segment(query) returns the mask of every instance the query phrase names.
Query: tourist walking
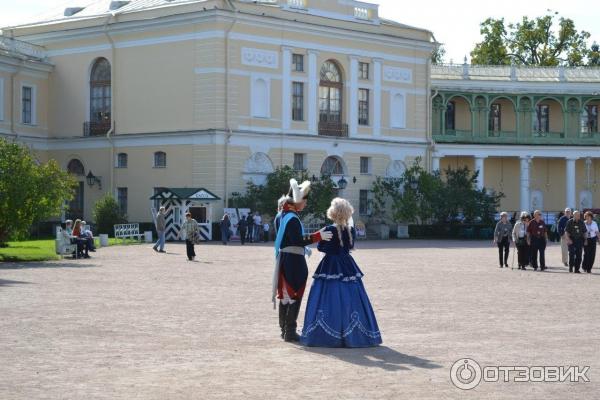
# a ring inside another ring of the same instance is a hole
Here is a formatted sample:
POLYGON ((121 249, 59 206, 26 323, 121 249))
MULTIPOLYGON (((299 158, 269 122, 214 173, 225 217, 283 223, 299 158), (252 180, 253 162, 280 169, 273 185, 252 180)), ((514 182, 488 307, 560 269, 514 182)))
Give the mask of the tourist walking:
POLYGON ((241 244, 244 245, 246 241, 246 237, 248 228, 248 223, 246 214, 245 216, 244 214, 238 223, 238 231, 240 236, 241 244))
POLYGON ((164 246, 165 248, 165 240, 166 222, 165 207, 160 207, 159 211, 156 216, 156 225, 155 223, 158 239, 154 246, 153 245, 153 250, 161 253, 165 253, 164 246))
POLYGON ((229 220, 229 216, 226 212, 221 219, 220 225, 221 237, 223 245, 227 245, 229 241, 231 233, 230 231, 231 225, 230 218, 229 220))
POLYGON ((193 219, 190 212, 185 213, 186 221, 182 224, 181 228, 178 233, 177 237, 178 239, 181 237, 181 233, 184 232, 185 236, 186 246, 186 252, 188 260, 191 261, 195 260, 196 256, 194 245, 200 241, 199 225, 197 221, 193 219))
POLYGON ((557 231, 560 238, 561 248, 561 252, 562 262, 564 266, 568 266, 569 257, 568 244, 568 239, 565 234, 566 225, 568 221, 571 217, 572 210, 570 208, 566 208, 563 215, 559 218, 558 223, 557 231))
POLYGON ((496 225, 494 233, 494 238, 493 243, 497 245, 499 254, 499 264, 500 268, 504 267, 508 267, 507 260, 508 260, 511 238, 512 226, 508 219, 508 215, 507 212, 502 212, 500 215, 500 219, 496 225))
POLYGON ((573 211, 573 217, 567 222, 565 230, 567 236, 569 248, 569 272, 580 273, 580 269, 582 260, 582 254, 585 237, 587 232, 585 224, 581 219, 581 215, 579 211, 573 211))
POLYGON ((548 238, 545 220, 541 219, 541 211, 535 209, 534 214, 534 219, 529 224, 527 230, 527 242, 530 247, 531 253, 531 264, 535 271, 538 269, 538 255, 539 257, 539 263, 540 271, 544 271, 546 269, 545 258, 545 251, 548 238))
POLYGON ((272 300, 275 307, 277 297, 279 301, 279 324, 281 331, 281 336, 286 342, 299 341, 299 336, 296 331, 298 315, 308 276, 308 269, 305 257, 306 250, 305 246, 322 241, 331 240, 332 233, 323 229, 310 235, 305 235, 302 223, 298 214, 305 208, 310 187, 310 181, 306 181, 299 185, 295 179, 291 179, 286 203, 283 207, 280 225, 275 243, 275 268, 273 277, 272 300))
POLYGON ((352 206, 346 199, 334 198, 326 215, 334 223, 325 228, 325 232, 330 232, 333 236, 330 241, 323 241, 318 244, 318 251, 325 253, 313 276, 313 283, 308 297, 302 334, 300 341, 302 345, 325 347, 369 347, 381 344, 382 340, 374 312, 362 281, 363 274, 350 253, 354 246, 356 235, 354 228, 348 225, 354 211, 352 206))
POLYGON ((253 234, 252 234, 254 243, 255 242, 260 242, 261 240, 263 226, 262 225, 262 219, 259 213, 255 211, 255 214, 253 218, 253 234))
POLYGON ((584 248, 584 253, 582 265, 582 269, 587 273, 591 273, 592 268, 595 260, 596 251, 596 247, 598 244, 598 236, 599 232, 597 223, 593 219, 593 212, 587 211, 584 215, 586 231, 585 237, 584 248))
POLYGON ((520 216, 520 220, 516 222, 512 231, 512 237, 513 241, 516 245, 518 257, 518 269, 525 270, 527 265, 529 265, 530 261, 530 251, 529 246, 527 243, 527 228, 530 221, 530 216, 528 212, 522 211, 520 216))

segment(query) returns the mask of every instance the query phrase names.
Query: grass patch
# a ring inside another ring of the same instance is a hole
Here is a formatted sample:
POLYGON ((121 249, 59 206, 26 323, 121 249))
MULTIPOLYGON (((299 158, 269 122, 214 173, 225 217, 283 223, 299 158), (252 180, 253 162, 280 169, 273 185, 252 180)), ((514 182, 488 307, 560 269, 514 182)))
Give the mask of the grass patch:
MULTIPOLYGON (((24 241, 8 242, 8 247, 0 248, 0 262, 24 262, 43 261, 56 260, 61 259, 59 255, 55 254, 55 239, 45 239, 43 240, 36 240, 24 241)), ((109 246, 124 245, 131 245, 140 244, 139 240, 130 239, 126 239, 125 242, 113 238, 109 238, 109 246)), ((99 239, 96 237, 96 245, 99 246, 99 239)))

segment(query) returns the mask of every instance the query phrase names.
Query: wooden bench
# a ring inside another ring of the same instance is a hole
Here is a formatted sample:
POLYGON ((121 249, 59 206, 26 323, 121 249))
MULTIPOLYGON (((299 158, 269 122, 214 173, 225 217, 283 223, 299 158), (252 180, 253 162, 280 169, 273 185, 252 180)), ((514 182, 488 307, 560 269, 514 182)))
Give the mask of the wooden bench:
POLYGON ((63 256, 68 256, 74 253, 76 258, 78 257, 77 250, 77 245, 71 243, 69 236, 64 232, 62 227, 58 226, 56 229, 56 233, 55 248, 56 254, 63 256))
POLYGON ((123 243, 125 242, 125 239, 132 238, 137 238, 137 240, 142 241, 142 237, 144 237, 144 234, 140 232, 138 223, 133 223, 129 224, 120 224, 114 225, 114 235, 116 239, 122 239, 123 243))

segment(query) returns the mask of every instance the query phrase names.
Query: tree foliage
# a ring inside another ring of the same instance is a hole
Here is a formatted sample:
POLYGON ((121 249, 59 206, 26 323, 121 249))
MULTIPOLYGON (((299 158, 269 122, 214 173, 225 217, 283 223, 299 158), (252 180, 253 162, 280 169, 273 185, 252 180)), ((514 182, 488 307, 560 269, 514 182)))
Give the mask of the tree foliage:
POLYGON ((31 152, 26 146, 0 138, 0 246, 10 239, 22 239, 27 237, 32 224, 59 214, 65 202, 72 198, 75 182, 71 176, 60 168, 56 161, 52 160, 45 164, 39 163, 31 152))
POLYGON ((438 45, 433 51, 431 56, 431 60, 432 64, 443 64, 446 51, 443 45, 438 45))
POLYGON ((489 18, 480 24, 480 32, 483 37, 483 42, 477 43, 471 54, 471 63, 485 65, 509 65, 513 60, 516 65, 549 66, 580 66, 588 64, 592 65, 591 50, 587 48, 587 41, 590 37, 589 32, 576 30, 574 21, 568 18, 558 17, 558 13, 548 10, 546 15, 532 19, 524 16, 520 22, 506 24, 503 18, 497 19, 489 18))
MULTIPOLYGON (((238 208, 249 208, 254 211, 255 210, 262 214, 273 215, 276 213, 277 201, 281 196, 288 193, 290 179, 294 178, 301 182, 305 180, 311 180, 308 175, 307 171, 297 171, 288 166, 283 166, 277 168, 274 172, 268 175, 264 185, 257 185, 251 182, 247 183, 245 194, 233 193, 231 199, 231 206, 238 208)), ((336 189, 331 179, 325 175, 312 181, 310 195, 304 213, 312 216, 316 219, 322 220, 326 220, 326 213, 331 201, 336 195, 336 189)))
POLYGON ((122 213, 117 202, 111 194, 107 194, 95 203, 93 213, 94 220, 96 224, 97 233, 108 234, 114 234, 114 225, 128 222, 126 216, 122 213))

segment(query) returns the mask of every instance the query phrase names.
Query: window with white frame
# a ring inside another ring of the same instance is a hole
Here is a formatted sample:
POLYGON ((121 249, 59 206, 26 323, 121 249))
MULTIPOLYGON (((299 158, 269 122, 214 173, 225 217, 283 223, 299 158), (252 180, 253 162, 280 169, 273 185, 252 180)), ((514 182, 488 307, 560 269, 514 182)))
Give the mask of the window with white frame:
POLYGON ((298 72, 303 72, 304 70, 304 55, 300 54, 293 54, 292 57, 292 63, 293 71, 298 72))
POLYGON ((359 89, 358 98, 358 125, 369 125, 369 89, 359 89))
POLYGON ((128 157, 127 153, 119 153, 117 154, 116 167, 119 168, 127 168, 128 164, 128 157))
POLYGON ((128 189, 125 187, 119 187, 121 188, 117 188, 117 200, 119 208, 119 209, 123 214, 127 214, 127 207, 128 189))
POLYGON ((164 152, 160 151, 154 153, 154 167, 157 168, 166 168, 166 153, 164 152))
POLYGON ((303 111, 304 99, 304 84, 301 82, 293 82, 292 91, 292 120, 297 121, 303 121, 304 119, 303 111))
POLYGON ((359 79, 366 80, 370 79, 369 78, 369 63, 365 62, 359 62, 359 79))
POLYGON ((363 174, 370 174, 371 172, 371 158, 369 157, 360 157, 360 173, 363 174))
POLYGON ((35 87, 28 85, 23 85, 21 91, 21 122, 24 124, 35 125, 35 87))
POLYGON ((298 171, 305 170, 306 168, 306 154, 302 153, 294 153, 294 164, 293 166, 294 170, 298 171))

